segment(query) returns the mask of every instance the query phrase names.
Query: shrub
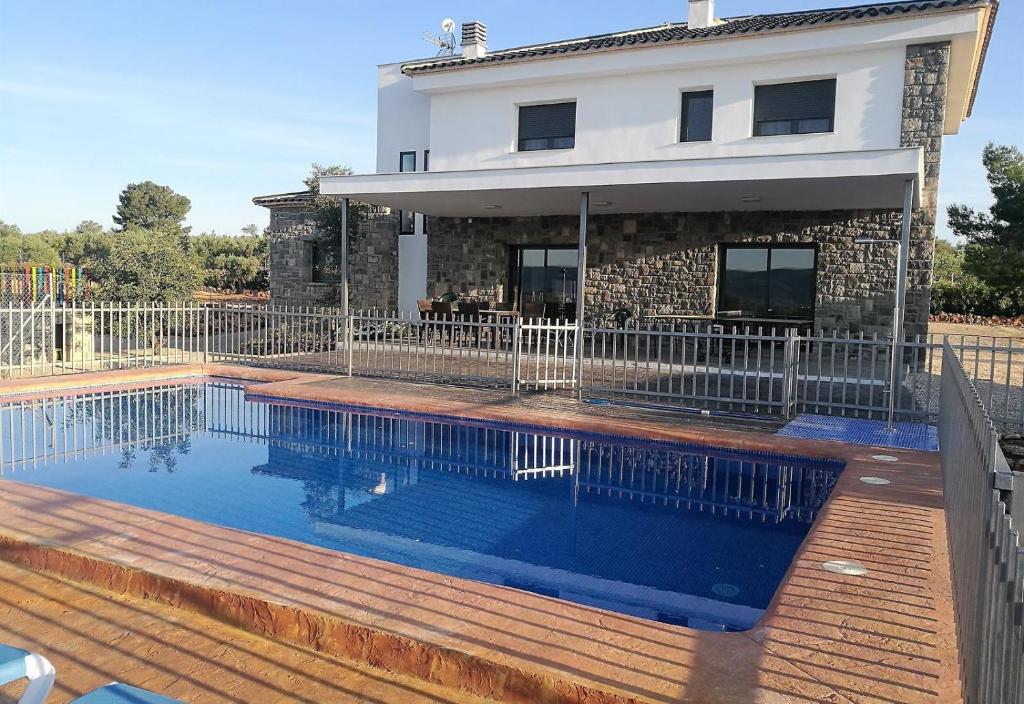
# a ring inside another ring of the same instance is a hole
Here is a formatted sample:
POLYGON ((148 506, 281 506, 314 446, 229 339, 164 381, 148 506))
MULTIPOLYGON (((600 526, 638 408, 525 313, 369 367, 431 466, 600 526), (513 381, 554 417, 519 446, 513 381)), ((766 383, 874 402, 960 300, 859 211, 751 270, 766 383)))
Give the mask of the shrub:
POLYGON ((955 283, 936 282, 932 290, 931 311, 934 315, 943 313, 986 316, 1018 316, 1024 314, 1024 289, 1015 289, 1007 291, 999 291, 973 277, 965 277, 955 283))

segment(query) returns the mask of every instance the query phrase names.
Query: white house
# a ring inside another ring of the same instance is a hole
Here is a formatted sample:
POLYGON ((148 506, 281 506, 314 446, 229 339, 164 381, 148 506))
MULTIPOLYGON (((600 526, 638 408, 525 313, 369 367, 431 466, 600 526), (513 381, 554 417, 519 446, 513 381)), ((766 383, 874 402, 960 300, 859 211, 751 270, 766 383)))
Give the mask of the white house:
MULTIPOLYGON (((683 22, 498 51, 488 48, 485 26, 477 21, 462 25, 462 54, 389 64, 378 68, 377 174, 321 178, 321 192, 390 209, 394 247, 375 241, 380 276, 398 276, 392 299, 378 303, 415 311, 417 300, 452 293, 571 318, 583 302, 588 316, 625 308, 637 316, 704 317, 756 323, 770 321, 885 333, 892 325, 901 234, 906 242, 908 331, 924 332, 927 323, 941 145, 970 116, 999 0, 922 0, 719 19, 713 0, 679 0, 683 22)), ((284 195, 255 199, 273 210, 284 195)))

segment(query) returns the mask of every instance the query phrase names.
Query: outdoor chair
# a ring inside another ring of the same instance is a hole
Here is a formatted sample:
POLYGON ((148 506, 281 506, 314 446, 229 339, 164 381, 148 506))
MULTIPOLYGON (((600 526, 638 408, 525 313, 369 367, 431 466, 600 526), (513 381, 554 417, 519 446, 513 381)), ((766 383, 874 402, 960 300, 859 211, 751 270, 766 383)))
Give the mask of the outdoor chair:
MULTIPOLYGON (((417 305, 420 321, 429 321, 432 317, 432 301, 429 299, 417 299, 417 305)), ((432 330, 432 326, 425 326, 417 328, 426 340, 422 340, 428 343, 432 330)))
POLYGON ((161 695, 139 688, 119 683, 112 683, 95 690, 77 699, 72 700, 71 704, 184 704, 179 700, 161 695))
POLYGON ((40 655, 8 646, 0 645, 0 686, 22 679, 28 679, 28 684, 17 704, 43 704, 52 689, 55 676, 55 670, 48 660, 40 655))
MULTIPOLYGON (((453 317, 453 312, 452 303, 433 301, 431 304, 431 311, 428 318, 433 321, 450 321, 453 317)), ((436 322, 428 328, 428 340, 432 338, 435 342, 439 339, 443 340, 446 326, 436 322)))
POLYGON ((450 319, 453 312, 452 304, 443 302, 435 301, 431 303, 431 315, 433 319, 450 319))
POLYGON ((417 305, 420 319, 425 320, 429 318, 432 311, 432 301, 428 299, 417 299, 417 305))
POLYGON ((546 305, 544 302, 525 302, 523 305, 523 309, 522 314, 525 319, 542 319, 545 317, 546 305))
POLYGON ((471 301, 468 301, 459 303, 458 320, 472 324, 461 328, 460 333, 462 340, 465 340, 468 334, 476 343, 480 338, 481 328, 479 325, 481 318, 480 313, 482 306, 479 302, 471 301))

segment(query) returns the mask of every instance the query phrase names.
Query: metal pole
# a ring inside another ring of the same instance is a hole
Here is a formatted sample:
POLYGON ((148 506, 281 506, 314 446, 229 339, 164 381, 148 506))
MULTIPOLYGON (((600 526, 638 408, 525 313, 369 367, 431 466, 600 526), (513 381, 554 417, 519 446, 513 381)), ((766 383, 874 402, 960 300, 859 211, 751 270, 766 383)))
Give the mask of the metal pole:
POLYGON ((904 344, 904 324, 906 301, 908 267, 913 201, 915 185, 915 179, 906 179, 905 186, 900 243, 898 249, 897 282, 893 321, 892 357, 890 363, 889 404, 887 429, 891 431, 895 430, 895 408, 901 383, 902 363, 904 344))
POLYGON ((585 191, 581 193, 580 206, 578 254, 576 304, 576 335, 574 352, 576 359, 575 382, 578 396, 582 397, 583 391, 583 369, 584 341, 583 337, 585 304, 586 252, 586 235, 587 231, 590 193, 585 191))
POLYGON ((352 376, 352 359, 353 321, 350 314, 349 303, 349 275, 348 250, 349 228, 348 224, 349 206, 349 198, 343 198, 341 202, 341 228, 340 257, 341 279, 341 310, 343 325, 343 338, 346 342, 347 366, 347 375, 352 376))
POLYGON ((349 198, 343 198, 341 202, 341 223, 340 261, 342 284, 341 298, 342 314, 346 319, 349 314, 349 276, 348 253, 348 245, 349 233, 348 229, 349 198))

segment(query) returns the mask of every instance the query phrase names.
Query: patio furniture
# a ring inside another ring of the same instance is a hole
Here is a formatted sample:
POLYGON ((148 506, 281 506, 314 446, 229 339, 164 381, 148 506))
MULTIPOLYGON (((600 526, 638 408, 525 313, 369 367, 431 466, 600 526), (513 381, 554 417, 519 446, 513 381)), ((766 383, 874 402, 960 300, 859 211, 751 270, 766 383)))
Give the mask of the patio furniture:
POLYGON ((492 334, 491 341, 491 345, 492 349, 497 349, 500 343, 511 340, 511 338, 505 341, 504 330, 497 325, 508 322, 520 317, 520 313, 515 310, 512 303, 496 302, 487 304, 489 308, 481 309, 479 313, 482 320, 493 321, 496 326, 490 330, 492 334))
POLYGON ((120 683, 111 683, 74 700, 69 704, 183 704, 181 700, 175 699, 146 690, 120 683))
MULTIPOLYGON (((434 317, 433 308, 433 302, 429 299, 417 299, 417 305, 420 321, 429 321, 434 317)), ((435 331, 434 326, 427 325, 418 329, 424 338, 422 341, 429 343, 435 331)))
POLYGON ((451 318, 453 311, 452 303, 448 302, 433 301, 431 304, 431 317, 434 319, 447 319, 451 318))
POLYGON ((22 679, 28 679, 28 684, 17 704, 43 704, 52 689, 55 676, 55 670, 48 660, 41 656, 27 651, 4 645, 0 645, 0 686, 22 679))
POLYGON ((459 303, 458 316, 458 320, 472 324, 461 329, 461 336, 464 341, 468 334, 474 342, 479 342, 484 331, 479 324, 481 321, 481 311, 484 305, 477 301, 465 301, 459 303))
POLYGON ((417 306, 420 319, 424 320, 429 318, 432 311, 432 301, 428 299, 417 299, 417 306))
POLYGON ((546 304, 543 302, 524 302, 522 313, 524 318, 529 319, 539 319, 544 318, 546 309, 546 304))
POLYGON ((445 332, 445 326, 435 321, 447 321, 453 319, 453 309, 451 303, 436 301, 432 301, 430 311, 426 316, 427 320, 435 322, 427 327, 427 344, 443 339, 445 332))

